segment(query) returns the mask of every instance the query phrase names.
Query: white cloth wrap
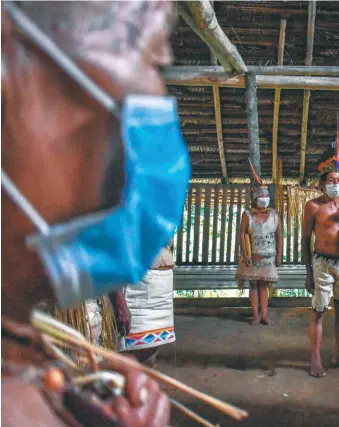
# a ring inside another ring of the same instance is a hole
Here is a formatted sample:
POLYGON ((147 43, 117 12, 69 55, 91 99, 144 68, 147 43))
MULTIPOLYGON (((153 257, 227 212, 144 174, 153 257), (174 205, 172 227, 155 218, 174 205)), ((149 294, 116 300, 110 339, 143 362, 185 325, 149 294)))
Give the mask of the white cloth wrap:
POLYGON ((135 350, 153 347, 176 341, 175 340, 173 306, 173 269, 167 270, 150 270, 140 284, 136 286, 127 286, 125 289, 126 302, 131 313, 131 330, 129 336, 120 338, 120 351, 131 350, 135 350))

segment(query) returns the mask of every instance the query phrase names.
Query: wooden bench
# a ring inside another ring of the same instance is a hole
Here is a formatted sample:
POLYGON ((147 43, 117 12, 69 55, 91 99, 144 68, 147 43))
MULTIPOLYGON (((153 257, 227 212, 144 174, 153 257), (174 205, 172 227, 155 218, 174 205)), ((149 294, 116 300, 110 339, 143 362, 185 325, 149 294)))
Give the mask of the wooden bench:
MULTIPOLYGON (((218 289, 237 289, 237 284, 235 277, 237 266, 235 265, 229 266, 225 265, 217 266, 202 266, 197 265, 193 266, 177 266, 174 271, 174 290, 195 290, 218 289)), ((301 265, 284 265, 278 268, 280 280, 278 283, 274 284, 274 287, 278 289, 293 289, 304 288, 306 273, 305 267, 301 265)))

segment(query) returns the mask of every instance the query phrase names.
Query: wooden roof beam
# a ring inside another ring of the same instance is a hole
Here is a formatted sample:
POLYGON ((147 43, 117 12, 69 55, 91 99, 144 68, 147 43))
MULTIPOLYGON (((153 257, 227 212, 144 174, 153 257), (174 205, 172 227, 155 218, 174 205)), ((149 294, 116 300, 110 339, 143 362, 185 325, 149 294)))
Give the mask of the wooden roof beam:
POLYGON ((228 177, 227 166, 225 157, 222 124, 221 112, 220 103, 220 98, 219 87, 213 86, 214 107, 215 113, 215 118, 218 144, 218 148, 221 164, 223 179, 224 183, 228 183, 228 177))
POLYGON ((230 72, 244 73, 248 70, 238 51, 228 38, 220 26, 218 22, 212 6, 209 1, 197 0, 195 1, 183 1, 177 2, 177 9, 180 15, 199 37, 203 40, 213 53, 221 64, 225 71, 230 72))
MULTIPOLYGON (((273 124, 272 135, 272 179, 274 184, 276 184, 278 179, 278 133, 279 121, 280 101, 281 89, 275 89, 274 106, 273 124)), ((278 48, 278 59, 277 61, 278 65, 283 65, 284 52, 285 42, 286 24, 286 20, 281 20, 280 27, 280 32, 278 48)))
MULTIPOLYGON (((288 66, 278 65, 276 66, 248 66, 248 71, 253 71, 258 75, 270 75, 293 76, 316 76, 339 77, 339 66, 288 66)), ((224 78, 224 79, 232 77, 232 75, 228 73, 220 66, 208 66, 169 66, 164 69, 163 75, 166 80, 177 81, 183 80, 186 81, 192 79, 192 80, 200 78, 208 78, 213 79, 224 78)))
MULTIPOLYGON (((310 99, 311 93, 309 89, 304 91, 303 110, 302 116, 301 137, 301 143, 300 166, 300 184, 302 184, 304 180, 305 176, 306 154, 307 148, 307 137, 309 109, 310 99)), ((314 39, 315 23, 317 3, 316 1, 309 1, 308 16, 307 44, 306 53, 306 57, 305 62, 308 67, 312 64, 314 39)))
MULTIPOLYGON (((256 75, 256 83, 258 88, 269 89, 274 89, 278 88, 283 89, 295 89, 328 90, 339 91, 339 78, 332 77, 308 76, 292 76, 270 75, 256 75)), ((184 78, 187 76, 182 76, 179 78, 172 79, 167 79, 167 85, 186 86, 215 86, 235 88, 245 88, 245 78, 243 75, 239 76, 221 75, 211 77, 201 76, 196 76, 193 78, 184 78)))

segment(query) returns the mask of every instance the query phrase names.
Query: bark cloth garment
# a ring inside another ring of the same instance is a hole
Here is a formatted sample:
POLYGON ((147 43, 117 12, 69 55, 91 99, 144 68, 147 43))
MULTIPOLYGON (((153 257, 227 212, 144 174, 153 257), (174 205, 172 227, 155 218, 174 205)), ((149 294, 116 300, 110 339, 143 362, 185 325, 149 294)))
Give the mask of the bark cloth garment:
POLYGON ((119 423, 110 416, 104 413, 102 409, 92 403, 92 394, 79 391, 72 386, 69 380, 72 374, 68 368, 64 366, 62 362, 56 360, 45 345, 42 339, 41 334, 28 325, 19 324, 9 319, 3 315, 1 320, 2 332, 2 426, 7 427, 17 426, 24 427, 38 427, 42 426, 65 427, 89 427, 93 426, 108 427, 118 427, 119 423), (54 392, 47 388, 43 380, 47 367, 55 366, 62 370, 65 376, 66 386, 62 392, 54 392), (25 399, 26 395, 29 403, 25 399))
POLYGON ((249 225, 248 232, 250 237, 252 257, 252 265, 248 267, 245 264, 242 256, 240 256, 236 277, 240 287, 242 287, 249 281, 255 281, 278 282, 279 278, 275 261, 276 255, 276 239, 275 235, 278 225, 278 215, 275 210, 271 210, 267 219, 263 222, 256 222, 252 211, 246 210, 245 212, 249 219, 249 225), (255 260, 256 256, 260 259, 255 260))
POLYGON ((92 300, 87 300, 85 304, 86 304, 86 308, 88 319, 87 330, 88 328, 88 335, 91 337, 94 344, 99 346, 102 345, 102 309, 97 298, 92 300))
POLYGON ((56 317, 57 320, 70 326, 85 336, 87 340, 98 346, 100 346, 115 351, 118 346, 118 332, 113 308, 109 299, 106 295, 99 298, 86 301, 78 307, 64 310, 60 310, 54 305, 47 304, 43 301, 37 305, 37 309, 56 317))
POLYGON ((312 300, 312 308, 317 312, 326 312, 329 308, 332 292, 335 300, 339 301, 339 255, 336 257, 316 252, 315 251, 313 259, 313 268, 314 286, 315 284, 314 293, 312 300))
POLYGON ((99 298, 91 300, 87 300, 85 303, 86 311, 87 326, 85 335, 89 341, 93 342, 95 345, 116 351, 118 346, 118 331, 113 307, 108 297, 105 295, 99 298))
POLYGON ((128 351, 154 347, 174 342, 175 338, 173 307, 173 268, 174 266, 172 253, 169 245, 160 254, 153 264, 152 268, 138 286, 127 286, 124 291, 127 304, 131 314, 131 330, 128 336, 120 338, 120 351, 128 351))

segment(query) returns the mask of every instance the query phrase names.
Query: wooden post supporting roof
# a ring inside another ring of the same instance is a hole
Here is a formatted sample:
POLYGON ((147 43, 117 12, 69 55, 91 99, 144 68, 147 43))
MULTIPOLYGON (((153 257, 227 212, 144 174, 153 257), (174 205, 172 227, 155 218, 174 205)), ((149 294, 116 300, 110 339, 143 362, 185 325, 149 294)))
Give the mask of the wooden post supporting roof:
POLYGON ((217 132, 218 146, 219 154, 221 163, 223 179, 224 183, 228 183, 228 175, 226 162, 224 150, 224 146, 222 126, 221 112, 220 103, 220 97, 219 88, 214 86, 213 89, 214 102, 215 116, 216 128, 217 132))
MULTIPOLYGON (((303 110, 302 116, 301 137, 301 145, 300 168, 300 185, 304 181, 305 173, 306 160, 307 142, 307 132, 308 124, 309 106, 311 93, 309 89, 304 91, 303 110)), ((306 53, 306 60, 305 58, 306 67, 312 65, 315 24, 316 11, 317 5, 316 1, 309 1, 308 16, 307 46, 306 53)))
MULTIPOLYGON (((279 121, 280 101, 281 89, 275 89, 274 106, 273 126, 272 135, 272 179, 274 184, 278 183, 277 182, 278 150, 278 125, 279 121)), ((277 61, 278 65, 283 65, 284 50, 285 42, 286 20, 281 20, 280 29, 279 43, 278 48, 278 59, 277 61)))
MULTIPOLYGON (((224 184, 228 183, 228 178, 227 165, 225 156, 223 136, 222 121, 221 115, 220 96, 220 92, 219 87, 213 86, 213 95, 214 103, 215 119, 217 136, 218 146, 218 150, 220 158, 223 178, 221 179, 224 184)), ((210 49, 210 55, 211 65, 217 66, 218 62, 216 55, 212 52, 214 51, 210 49)), ((214 9, 214 0, 210 1, 213 11, 214 9)))
POLYGON ((215 55, 226 72, 231 72, 235 71, 242 74, 248 70, 238 51, 228 38, 220 26, 218 22, 210 2, 201 0, 197 0, 195 1, 185 1, 177 2, 177 8, 180 15, 193 30, 202 39, 215 55))
POLYGON ((256 77, 254 72, 246 72, 246 95, 247 117, 248 128, 249 148, 249 156, 252 163, 255 169, 259 176, 261 176, 260 150, 259 131, 258 108, 257 94, 256 77))

